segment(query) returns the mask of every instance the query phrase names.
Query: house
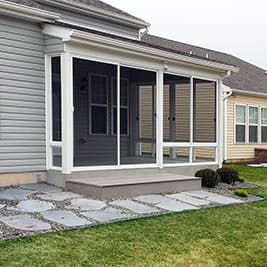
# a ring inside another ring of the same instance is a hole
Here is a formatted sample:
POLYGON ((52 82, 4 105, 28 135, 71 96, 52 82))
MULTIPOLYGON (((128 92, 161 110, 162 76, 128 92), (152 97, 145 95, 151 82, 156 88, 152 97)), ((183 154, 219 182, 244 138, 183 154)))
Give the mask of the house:
MULTIPOLYGON (((224 54, 160 38, 147 33, 148 23, 99 0, 0 0, 0 30, 1 34, 0 65, 0 185, 36 182, 46 180, 52 184, 65 187, 74 191, 90 194, 97 197, 113 197, 118 194, 123 195, 141 193, 166 192, 200 188, 200 179, 193 177, 196 170, 206 167, 217 168, 224 161, 224 106, 231 87, 233 94, 227 101, 229 108, 236 94, 245 94, 243 88, 235 87, 234 78, 241 79, 244 73, 238 74, 240 60, 224 54)), ((227 120, 229 125, 231 121, 230 111, 227 120)), ((238 107, 238 117, 241 112, 238 107)), ((240 135, 241 129, 237 127, 240 135)))

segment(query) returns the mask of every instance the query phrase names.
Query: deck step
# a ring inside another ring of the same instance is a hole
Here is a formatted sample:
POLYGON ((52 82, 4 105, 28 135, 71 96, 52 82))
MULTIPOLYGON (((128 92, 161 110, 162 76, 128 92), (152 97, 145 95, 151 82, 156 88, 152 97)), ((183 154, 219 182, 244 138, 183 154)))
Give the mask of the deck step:
POLYGON ((197 190, 201 189, 201 179, 196 177, 184 176, 163 171, 161 172, 146 172, 142 174, 141 172, 98 172, 94 175, 90 174, 86 178, 83 174, 83 177, 70 178, 66 180, 66 188, 74 192, 87 195, 95 198, 108 200, 122 198, 131 197, 139 195, 167 193, 172 193, 184 191, 197 190))

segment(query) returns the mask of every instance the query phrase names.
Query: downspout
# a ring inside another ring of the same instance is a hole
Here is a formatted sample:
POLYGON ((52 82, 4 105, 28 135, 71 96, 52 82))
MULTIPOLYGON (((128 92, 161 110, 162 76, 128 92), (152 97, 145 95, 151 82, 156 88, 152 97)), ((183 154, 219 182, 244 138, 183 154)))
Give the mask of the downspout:
MULTIPOLYGON (((230 87, 229 90, 227 90, 223 91, 223 98, 224 116, 224 136, 223 147, 224 145, 223 154, 223 160, 226 161, 227 159, 227 152, 228 134, 228 130, 227 123, 228 125, 227 110, 227 100, 233 93, 232 89, 230 87)), ((231 73, 229 70, 225 76, 223 76, 222 80, 230 76, 231 74, 231 73)))

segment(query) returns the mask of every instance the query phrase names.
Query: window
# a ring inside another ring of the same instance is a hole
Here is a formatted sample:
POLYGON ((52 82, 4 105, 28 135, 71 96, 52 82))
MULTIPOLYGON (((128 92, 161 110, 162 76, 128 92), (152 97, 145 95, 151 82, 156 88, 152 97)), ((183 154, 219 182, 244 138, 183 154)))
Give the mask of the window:
POLYGON ((235 110, 235 142, 238 143, 245 143, 246 141, 246 106, 244 105, 236 105, 235 110))
POLYGON ((249 143, 258 143, 258 126, 259 120, 258 111, 258 107, 255 107, 249 106, 249 143))
MULTIPOLYGON (((120 134, 123 135, 128 135, 129 129, 128 131, 129 125, 128 121, 129 123, 128 117, 129 119, 129 95, 128 80, 122 78, 120 81, 120 134)), ((117 134, 117 79, 113 77, 112 82, 112 93, 113 97, 112 102, 113 103, 112 108, 113 125, 112 127, 113 131, 112 134, 117 134)))
POLYGON ((262 108, 261 111, 261 143, 267 143, 267 108, 262 108))
POLYGON ((105 76, 93 74, 91 75, 90 76, 89 82, 90 110, 90 115, 91 113, 90 122, 90 134, 107 134, 108 132, 108 105, 107 82, 107 77, 105 76))

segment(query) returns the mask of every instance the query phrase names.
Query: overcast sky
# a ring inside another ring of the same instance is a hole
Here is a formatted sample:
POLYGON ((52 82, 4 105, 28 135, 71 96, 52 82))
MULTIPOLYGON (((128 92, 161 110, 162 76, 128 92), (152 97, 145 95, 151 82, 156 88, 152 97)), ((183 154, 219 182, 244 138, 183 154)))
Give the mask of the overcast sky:
POLYGON ((232 54, 257 65, 267 70, 267 0, 166 0, 162 1, 152 0, 104 0, 104 1, 145 20, 151 24, 150 33, 171 39, 225 52, 232 54))

